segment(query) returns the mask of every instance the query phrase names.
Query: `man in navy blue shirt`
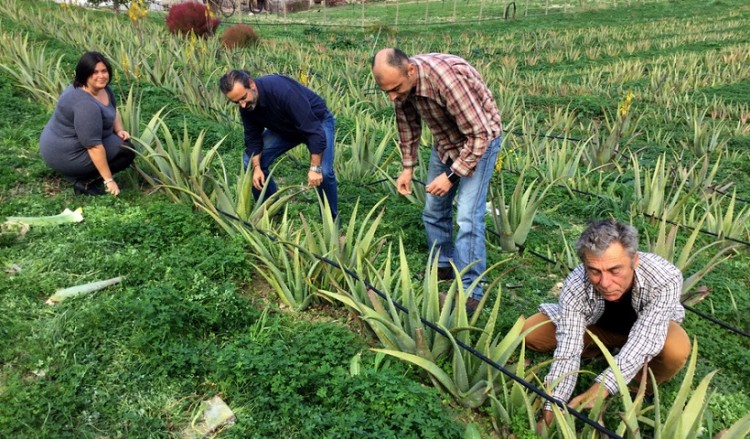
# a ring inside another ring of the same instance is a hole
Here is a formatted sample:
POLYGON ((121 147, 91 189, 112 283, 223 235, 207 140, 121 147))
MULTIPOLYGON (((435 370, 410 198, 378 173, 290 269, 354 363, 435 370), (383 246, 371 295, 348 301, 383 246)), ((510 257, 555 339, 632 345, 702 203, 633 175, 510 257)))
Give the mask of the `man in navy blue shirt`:
POLYGON ((335 119, 320 96, 291 78, 281 75, 269 75, 253 79, 245 70, 231 70, 220 78, 220 89, 229 100, 239 105, 244 128, 245 150, 243 162, 246 168, 252 162, 253 195, 258 201, 262 189, 266 186, 264 197, 268 198, 278 190, 273 178, 268 178, 270 165, 280 156, 301 143, 305 143, 310 152, 310 166, 307 174, 309 185, 318 189, 319 194, 325 194, 328 201, 333 219, 337 218, 337 183, 333 167, 334 157, 335 119))

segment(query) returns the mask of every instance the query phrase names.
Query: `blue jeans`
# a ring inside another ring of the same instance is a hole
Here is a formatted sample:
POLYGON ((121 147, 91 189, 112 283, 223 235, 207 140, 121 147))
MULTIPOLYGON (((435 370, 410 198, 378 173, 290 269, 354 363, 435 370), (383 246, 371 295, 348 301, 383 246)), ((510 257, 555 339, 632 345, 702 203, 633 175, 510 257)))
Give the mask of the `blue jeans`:
MULTIPOLYGON (((438 267, 449 267, 451 260, 459 271, 476 261, 462 276, 462 284, 466 288, 483 273, 486 268, 485 219, 487 193, 490 179, 494 171, 495 164, 502 140, 502 135, 492 141, 478 163, 472 176, 461 178, 458 183, 453 185, 447 194, 441 197, 427 194, 423 215, 423 220, 430 249, 434 247, 438 254, 438 267), (452 241, 453 231, 453 199, 457 196, 457 217, 458 231, 454 245, 452 241)), ((450 168, 440 161, 439 156, 433 147, 428 172, 427 185, 442 173, 450 172, 450 168)), ((476 299, 481 299, 483 292, 481 283, 469 294, 476 299)))
MULTIPOLYGON (((323 174, 323 181, 317 189, 321 199, 324 193, 329 203, 332 216, 335 220, 338 214, 337 203, 337 183, 333 167, 334 159, 335 120, 332 114, 328 112, 322 124, 326 137, 326 147, 323 153, 321 166, 323 174)), ((277 192, 277 186, 272 178, 268 178, 270 172, 269 168, 277 158, 298 145, 298 143, 285 138, 273 131, 266 129, 263 133, 263 148, 260 158, 260 166, 266 177, 266 191, 264 195, 266 199, 277 192)), ((243 163, 246 169, 250 159, 246 151, 243 157, 243 163)), ((253 188, 253 194, 255 201, 259 199, 261 192, 253 188)))

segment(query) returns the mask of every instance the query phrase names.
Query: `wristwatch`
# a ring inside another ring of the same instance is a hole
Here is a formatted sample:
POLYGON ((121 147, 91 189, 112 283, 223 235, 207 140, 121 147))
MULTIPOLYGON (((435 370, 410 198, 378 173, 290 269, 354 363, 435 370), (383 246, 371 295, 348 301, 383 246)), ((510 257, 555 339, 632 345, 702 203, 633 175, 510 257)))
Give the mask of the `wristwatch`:
POLYGON ((459 181, 460 177, 460 176, 451 170, 448 174, 447 172, 447 176, 451 183, 454 184, 459 181))
POLYGON ((322 174, 322 168, 321 166, 317 166, 311 165, 309 169, 311 171, 317 173, 322 174))

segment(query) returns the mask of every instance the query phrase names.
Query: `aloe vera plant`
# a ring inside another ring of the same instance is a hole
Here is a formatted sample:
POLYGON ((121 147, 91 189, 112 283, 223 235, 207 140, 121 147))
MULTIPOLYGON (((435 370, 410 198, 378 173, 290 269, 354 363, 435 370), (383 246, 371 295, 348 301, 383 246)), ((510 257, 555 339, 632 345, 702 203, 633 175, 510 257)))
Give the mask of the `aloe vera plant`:
POLYGON ((386 258, 381 269, 381 276, 372 282, 386 297, 384 301, 374 291, 360 280, 355 279, 351 276, 346 276, 346 287, 339 287, 339 292, 328 291, 324 289, 319 290, 319 294, 326 298, 334 300, 346 306, 359 314, 383 346, 405 352, 414 353, 421 352, 421 355, 432 356, 432 347, 428 346, 425 334, 425 330, 418 318, 417 298, 411 282, 411 276, 401 243, 401 268, 392 272, 391 257, 386 258), (394 305, 394 300, 406 307, 409 311, 408 315, 402 316, 399 311, 394 305))
POLYGON ((666 418, 662 418, 661 401, 658 388, 652 374, 651 376, 654 392, 654 403, 653 418, 639 417, 640 422, 652 428, 654 439, 690 439, 698 436, 705 419, 705 413, 713 393, 709 389, 710 382, 717 371, 710 372, 702 378, 698 385, 693 388, 693 380, 695 376, 697 360, 698 341, 694 339, 692 350, 683 380, 678 392, 667 413, 666 418))
POLYGON ((696 157, 699 157, 717 150, 722 150, 728 142, 728 138, 722 138, 725 130, 723 123, 719 123, 713 126, 710 123, 707 109, 699 108, 696 104, 691 111, 686 111, 686 118, 693 131, 692 139, 680 142, 684 149, 690 150, 696 157))
POLYGON ((181 140, 174 137, 172 131, 161 116, 161 109, 152 118, 143 132, 142 138, 132 138, 140 147, 138 153, 146 167, 146 170, 139 170, 146 181, 153 186, 163 188, 174 201, 191 203, 197 197, 196 192, 209 192, 210 176, 213 171, 214 160, 219 159, 218 150, 223 142, 223 138, 206 152, 203 151, 205 132, 201 132, 197 139, 193 140, 188 135, 186 125, 181 140))
MULTIPOLYGON (((399 265, 395 268, 391 265, 390 249, 382 265, 376 270, 372 263, 368 263, 370 280, 370 284, 383 294, 385 298, 380 296, 363 282, 347 275, 345 279, 346 285, 338 285, 338 292, 321 290, 320 294, 343 304, 359 314, 386 348, 414 354, 431 360, 441 358, 451 349, 450 341, 433 330, 424 326, 420 320, 420 316, 441 326, 449 329, 467 327, 475 325, 488 294, 484 296, 473 316, 469 318, 465 308, 468 297, 460 281, 453 281, 447 291, 444 302, 441 304, 439 283, 437 275, 437 258, 431 258, 431 263, 426 266, 422 288, 415 286, 402 241, 400 239, 398 257, 399 265), (408 315, 402 315, 398 308, 394 305, 394 301, 402 305, 409 311, 408 315)), ((473 288, 485 275, 507 261, 501 261, 488 268, 469 288, 473 288)), ((468 333, 462 333, 455 336, 463 342, 468 342, 468 333)), ((456 277, 460 280, 460 272, 456 277)), ((500 277, 494 281, 499 282, 500 277)))
POLYGON ((548 182, 542 190, 542 184, 536 186, 537 180, 532 181, 526 188, 525 174, 522 172, 518 178, 515 188, 506 206, 506 199, 504 185, 504 176, 500 177, 499 194, 494 187, 490 187, 491 205, 490 214, 501 248, 505 251, 516 251, 518 245, 524 244, 533 224, 535 215, 546 195, 556 182, 548 182))
POLYGON ((720 152, 717 156, 715 161, 711 162, 711 157, 707 154, 698 160, 689 167, 681 166, 682 157, 676 160, 676 173, 681 183, 686 183, 687 187, 700 190, 707 196, 717 187, 714 181, 720 168, 722 153, 720 152))
POLYGON ((656 239, 652 242, 647 235, 648 248, 650 252, 657 254, 671 262, 684 273, 693 269, 699 255, 710 249, 718 247, 719 249, 706 264, 698 268, 688 277, 683 282, 682 294, 683 298, 688 298, 689 294, 701 279, 720 264, 731 257, 731 252, 736 248, 736 244, 727 245, 723 242, 717 241, 708 244, 693 251, 694 246, 699 236, 703 220, 698 223, 687 240, 678 253, 677 242, 677 236, 678 226, 672 225, 667 233, 666 219, 661 219, 656 239))
POLYGON ((141 94, 136 95, 135 86, 131 85, 126 98, 120 100, 120 105, 118 105, 118 110, 121 116, 124 129, 133 137, 137 138, 141 136, 141 94))
MULTIPOLYGON (((383 198, 371 208, 363 218, 358 217, 359 201, 355 202, 348 224, 343 228, 339 226, 339 222, 333 219, 326 200, 319 200, 322 219, 318 227, 315 227, 304 218, 301 219, 305 237, 305 247, 309 252, 322 256, 338 263, 346 268, 361 269, 366 265, 366 261, 374 261, 377 257, 385 242, 387 236, 378 236, 377 231, 383 216, 383 211, 382 207, 387 199, 383 198)), ((341 283, 344 276, 343 270, 331 268, 326 271, 326 282, 336 285, 341 283)))
POLYGON ((323 269, 322 262, 310 257, 301 249, 300 245, 303 241, 301 229, 292 238, 290 243, 280 242, 275 245, 266 247, 273 253, 271 257, 260 254, 253 255, 259 262, 253 265, 274 290, 283 304, 297 311, 302 311, 310 305, 315 297, 313 293, 319 284, 319 278, 323 269))
MULTIPOLYGON (((474 330, 470 328, 457 328, 450 330, 445 327, 441 327, 452 344, 451 357, 451 373, 446 372, 440 365, 435 362, 414 354, 386 349, 374 349, 374 351, 384 353, 408 362, 423 369, 428 373, 434 384, 448 392, 463 406, 477 408, 484 404, 498 382, 501 372, 477 357, 463 350, 456 341, 462 334, 474 330)), ((522 341, 521 330, 523 323, 523 318, 519 318, 511 329, 502 337, 494 334, 494 325, 498 316, 500 301, 498 296, 485 326, 475 344, 470 345, 475 349, 498 364, 505 365, 522 341)))
POLYGON ((554 142, 546 139, 542 142, 544 158, 537 158, 537 162, 541 164, 537 168, 537 173, 543 178, 545 182, 554 182, 561 181, 564 185, 569 181, 574 181, 578 179, 579 166, 584 150, 584 145, 575 146, 571 142, 566 140, 558 142, 554 142))
POLYGON ((394 126, 389 124, 390 128, 379 130, 377 125, 366 113, 361 113, 355 117, 355 124, 353 132, 339 143, 343 145, 342 154, 337 154, 335 166, 336 173, 341 180, 362 181, 372 174, 379 168, 387 168, 391 158, 386 156, 386 151, 395 145, 393 140, 396 135, 394 126))
MULTIPOLYGON (((641 384, 634 397, 630 395, 630 390, 615 361, 613 356, 599 338, 589 332, 592 339, 600 349, 615 377, 619 393, 614 397, 620 399, 623 411, 618 413, 621 420, 615 431, 618 436, 636 439, 642 438, 639 422, 644 414, 648 413, 650 409, 644 406, 646 376, 644 371, 642 376, 641 384)), ((595 438, 600 437, 599 432, 590 425, 584 425, 581 430, 577 430, 574 416, 556 405, 551 405, 555 421, 553 430, 557 430, 564 438, 595 438)), ((609 402, 603 398, 603 393, 598 394, 589 413, 589 419, 601 421, 602 417, 609 406, 609 402)), ((580 411, 580 407, 572 407, 572 408, 580 411)), ((549 437, 546 431, 543 437, 549 437)), ((603 386, 599 388, 603 390, 603 386)))
POLYGON ((641 178, 641 167, 639 160, 635 154, 631 154, 631 160, 634 177, 634 201, 631 208, 638 212, 672 220, 678 217, 684 205, 689 201, 694 189, 684 192, 685 181, 680 182, 677 186, 672 186, 672 180, 667 173, 666 166, 667 159, 665 154, 658 157, 653 171, 646 169, 643 173, 643 182, 641 178))
POLYGON ((728 197, 718 198, 708 204, 705 225, 707 230, 723 238, 746 239, 750 231, 750 206, 747 205, 740 209, 736 209, 736 190, 734 190, 727 206, 723 208, 722 201, 728 197))
MULTIPOLYGON (((494 420, 493 424, 502 437, 509 437, 511 433, 509 429, 515 419, 524 419, 527 423, 526 425, 529 431, 535 431, 536 420, 533 395, 520 383, 502 374, 498 376, 498 381, 489 395, 490 405, 490 415, 494 420)), ((519 350, 518 357, 515 361, 515 366, 512 371, 515 375, 531 382, 533 377, 538 374, 538 370, 546 364, 545 362, 539 363, 529 370, 525 369, 525 348, 523 343, 519 350)))
POLYGON ((715 436, 716 439, 724 438, 728 439, 733 438, 742 438, 750 436, 750 413, 748 413, 728 428, 724 430, 715 436))
POLYGON ((0 33, 0 68, 12 76, 19 86, 31 94, 36 100, 49 108, 53 108, 60 94, 70 82, 62 66, 63 55, 57 56, 47 54, 44 46, 29 45, 28 35, 20 35, 0 33))

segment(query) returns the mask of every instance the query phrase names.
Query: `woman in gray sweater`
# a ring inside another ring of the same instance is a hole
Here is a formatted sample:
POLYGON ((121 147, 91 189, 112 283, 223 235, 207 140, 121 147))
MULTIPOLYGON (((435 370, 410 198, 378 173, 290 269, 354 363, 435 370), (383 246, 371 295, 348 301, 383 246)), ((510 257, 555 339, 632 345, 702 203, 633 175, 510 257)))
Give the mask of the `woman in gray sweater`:
POLYGON ((119 194, 120 190, 112 175, 130 166, 136 156, 129 141, 130 135, 123 127, 120 115, 117 110, 114 94, 108 85, 111 78, 111 66, 104 56, 97 52, 87 52, 80 59, 76 67, 76 74, 73 83, 64 90, 60 96, 53 115, 45 127, 40 138, 40 152, 43 159, 49 166, 71 180, 76 194, 103 195, 106 191, 115 196, 119 194))

